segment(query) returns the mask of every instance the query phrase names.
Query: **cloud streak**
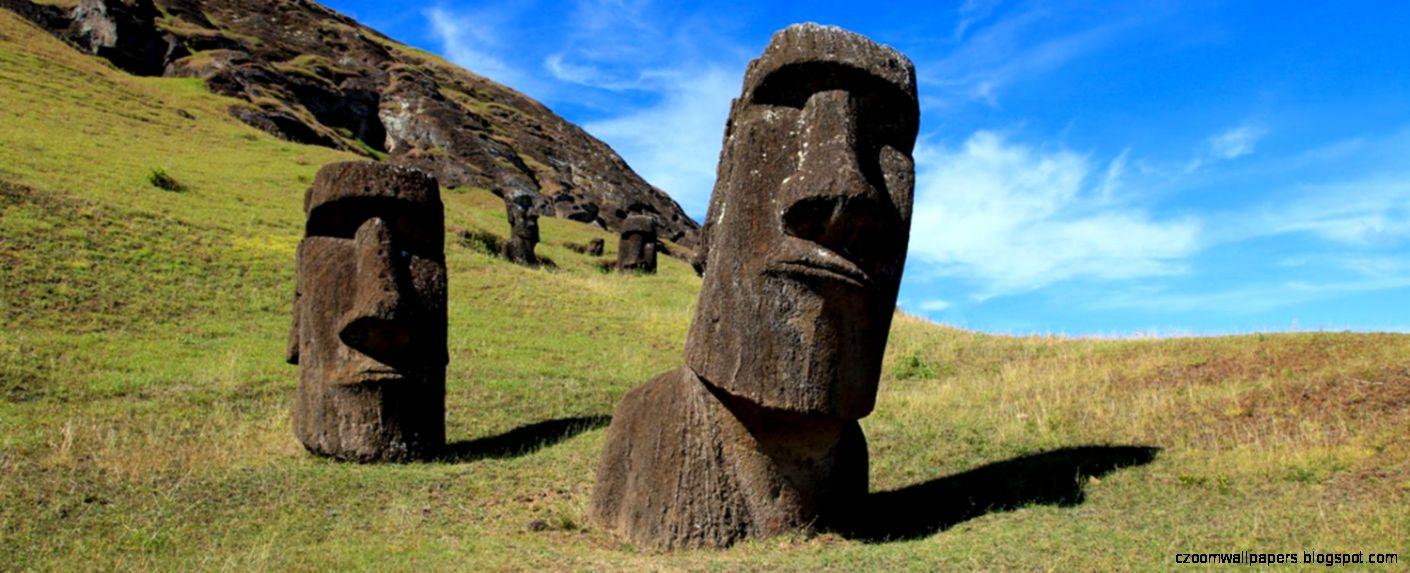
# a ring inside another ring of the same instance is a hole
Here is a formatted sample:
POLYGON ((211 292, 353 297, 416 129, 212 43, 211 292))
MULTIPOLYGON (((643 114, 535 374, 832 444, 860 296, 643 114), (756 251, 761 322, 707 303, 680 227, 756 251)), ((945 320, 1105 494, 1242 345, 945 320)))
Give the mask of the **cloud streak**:
POLYGON ((516 66, 511 64, 498 53, 505 48, 505 42, 498 33, 514 18, 513 14, 490 10, 471 12, 453 12, 438 5, 423 11, 428 22, 431 35, 441 46, 443 55, 452 62, 475 73, 536 97, 543 97, 547 92, 547 86, 516 66))
POLYGON ((713 186, 715 170, 730 102, 739 90, 738 72, 718 67, 709 67, 688 72, 672 72, 658 77, 661 92, 658 103, 613 118, 589 123, 584 126, 587 131, 608 142, 647 180, 671 193, 689 215, 699 220, 703 219, 713 186))
POLYGON ((1038 289, 1057 282, 1079 278, 1117 280, 1183 273, 1183 261, 1199 248, 1200 222, 1192 218, 1156 219, 1140 209, 1108 206, 1105 200, 1124 163, 1124 155, 1111 163, 1104 176, 1094 177, 1089 158, 1065 150, 1048 152, 1009 142, 994 132, 980 131, 956 149, 923 147, 915 153, 920 170, 910 251, 943 275, 965 278, 982 285, 975 296, 979 300, 1038 289))

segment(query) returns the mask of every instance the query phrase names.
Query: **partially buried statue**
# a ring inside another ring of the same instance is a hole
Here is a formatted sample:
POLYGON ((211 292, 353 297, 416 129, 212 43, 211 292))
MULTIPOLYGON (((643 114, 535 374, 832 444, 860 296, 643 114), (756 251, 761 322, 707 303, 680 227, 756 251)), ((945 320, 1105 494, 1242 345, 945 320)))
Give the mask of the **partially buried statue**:
POLYGON ((623 222, 621 228, 621 236, 618 249, 618 259, 617 268, 622 271, 631 271, 655 274, 657 266, 657 227, 655 219, 647 215, 635 214, 627 217, 623 222))
POLYGON ((331 164, 322 168, 305 196, 306 229, 297 254, 297 283, 287 360, 299 365, 300 381, 294 415, 295 434, 310 452, 341 459, 371 461, 410 459, 428 456, 444 445, 445 368, 447 363, 447 276, 444 258, 443 211, 435 178, 407 167, 368 162, 331 164))
POLYGON ((590 517, 639 545, 661 548, 724 546, 743 539, 832 527, 865 496, 868 486, 868 447, 857 420, 871 412, 907 247, 914 185, 912 153, 919 117, 912 64, 900 53, 842 29, 803 24, 777 32, 763 55, 748 66, 741 96, 734 101, 726 131, 718 178, 703 233, 705 269, 697 310, 686 343, 684 367, 661 375, 627 394, 613 416, 593 495, 590 517))
POLYGON ((508 220, 511 228, 510 237, 503 245, 502 254, 507 260, 521 265, 532 266, 538 265, 539 261, 534 251, 540 239, 538 221, 539 216, 534 210, 533 196, 527 193, 520 192, 506 195, 505 200, 508 220))

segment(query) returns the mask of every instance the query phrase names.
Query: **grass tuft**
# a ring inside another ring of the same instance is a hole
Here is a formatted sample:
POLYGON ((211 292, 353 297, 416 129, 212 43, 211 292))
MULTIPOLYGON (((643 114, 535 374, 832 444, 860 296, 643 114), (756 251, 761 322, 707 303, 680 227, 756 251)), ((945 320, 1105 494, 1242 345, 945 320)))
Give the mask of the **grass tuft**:
POLYGON ((148 182, 153 186, 159 189, 174 192, 184 192, 188 190, 186 186, 178 181, 163 169, 158 167, 150 170, 147 177, 148 182))

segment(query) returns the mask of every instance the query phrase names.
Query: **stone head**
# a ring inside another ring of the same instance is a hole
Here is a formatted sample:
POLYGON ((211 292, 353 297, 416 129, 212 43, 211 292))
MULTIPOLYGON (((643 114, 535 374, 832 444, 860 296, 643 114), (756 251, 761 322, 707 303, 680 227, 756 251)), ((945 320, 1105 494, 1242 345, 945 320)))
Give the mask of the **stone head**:
POLYGON ((540 237, 539 232, 538 215, 535 211, 534 197, 527 193, 512 193, 505 198, 508 220, 511 227, 511 232, 515 238, 533 243, 539 242, 540 237))
POLYGON ((702 236, 703 286, 686 346, 687 365, 709 383, 767 408, 859 419, 871 411, 907 248, 914 183, 913 149, 919 118, 913 66, 904 55, 859 35, 836 28, 805 24, 782 29, 746 71, 742 93, 733 103, 726 130, 717 179, 702 236))
POLYGON ((619 245, 619 266, 627 270, 636 270, 655 271, 655 265, 656 245, 658 241, 656 220, 651 216, 643 214, 633 214, 625 218, 621 226, 621 239, 619 245))
POLYGON ((338 444, 309 445, 310 436, 328 432, 330 427, 368 428, 395 448, 416 447, 418 443, 443 441, 443 405, 447 320, 447 276, 444 258, 443 209, 435 179, 411 168, 369 162, 332 164, 320 169, 303 202, 306 215, 305 235, 298 248, 296 296, 288 359, 300 366, 300 401, 295 414, 296 431, 311 448, 342 457, 397 457, 398 452, 362 451, 348 453, 338 444), (423 407, 412 403, 423 398, 433 402, 410 421, 401 409, 423 407))
POLYGON ((654 243, 657 239, 657 228, 655 219, 647 215, 634 214, 625 218, 621 226, 621 235, 624 240, 631 241, 635 244, 641 244, 654 243))

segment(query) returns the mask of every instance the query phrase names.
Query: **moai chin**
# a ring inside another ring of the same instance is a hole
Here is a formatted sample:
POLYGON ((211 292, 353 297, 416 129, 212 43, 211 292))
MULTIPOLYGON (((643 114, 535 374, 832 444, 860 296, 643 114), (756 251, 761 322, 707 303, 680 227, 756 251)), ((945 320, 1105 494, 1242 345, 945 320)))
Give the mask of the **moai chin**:
POLYGON ((655 219, 647 215, 635 214, 627 217, 621 227, 621 235, 618 251, 618 269, 622 271, 631 271, 655 274, 657 266, 657 225, 655 219))
POLYGON ((872 410, 909 236, 914 180, 912 153, 919 117, 912 63, 898 52, 841 29, 803 23, 778 32, 762 55, 748 66, 741 96, 734 101, 727 127, 718 178, 702 235, 703 284, 685 348, 685 365, 629 392, 615 411, 598 471, 591 509, 591 519, 641 545, 662 548, 725 546, 740 540, 830 527, 867 493, 867 444, 857 421, 872 410))
POLYGON ((300 379, 293 419, 295 434, 310 452, 340 459, 362 461, 402 460, 428 456, 444 446, 445 369, 447 362, 447 276, 444 258, 443 209, 436 180, 418 170, 380 163, 352 162, 323 166, 305 197, 306 228, 297 253, 297 283, 287 361, 299 365, 300 379))
POLYGON ((540 239, 538 221, 539 216, 534 210, 534 201, 532 195, 523 192, 507 195, 505 199, 508 221, 511 228, 510 238, 503 245, 502 254, 506 259, 518 264, 535 267, 539 262, 534 251, 540 239))

